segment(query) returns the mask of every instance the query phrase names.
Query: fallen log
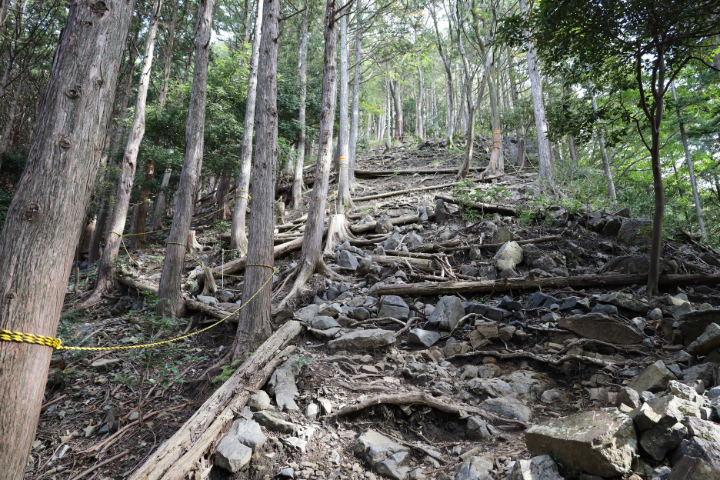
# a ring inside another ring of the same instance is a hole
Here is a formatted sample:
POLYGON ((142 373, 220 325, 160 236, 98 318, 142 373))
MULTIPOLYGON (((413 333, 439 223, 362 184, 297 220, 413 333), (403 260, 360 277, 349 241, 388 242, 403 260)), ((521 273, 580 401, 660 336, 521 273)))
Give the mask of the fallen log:
MULTIPOLYGON (((402 225, 410 223, 415 223, 419 221, 419 215, 406 215, 398 217, 388 219, 392 225, 402 225)), ((356 234, 366 233, 375 229, 377 222, 373 221, 364 224, 358 225, 353 225, 350 227, 352 232, 356 234)))
POLYGON ((361 197, 352 198, 353 202, 359 202, 366 201, 400 195, 408 193, 423 191, 433 190, 451 187, 458 185, 463 182, 452 182, 454 183, 449 183, 424 187, 413 188, 404 190, 395 191, 361 197))
POLYGON ((422 405, 431 407, 446 413, 450 413, 459 415, 462 412, 479 415, 490 421, 508 423, 517 425, 527 428, 527 424, 518 420, 510 419, 496 415, 479 408, 465 405, 456 405, 443 402, 428 394, 421 392, 411 392, 407 393, 390 395, 379 395, 354 405, 348 406, 334 413, 325 416, 325 418, 332 418, 338 416, 342 416, 358 412, 368 407, 382 404, 401 405, 422 405))
POLYGON ((548 355, 540 355, 529 352, 520 352, 504 353, 493 351, 475 351, 464 354, 458 354, 450 356, 446 360, 458 358, 465 358, 475 356, 492 356, 503 360, 523 358, 545 363, 552 366, 559 367, 565 363, 571 361, 575 361, 589 364, 604 368, 611 368, 617 365, 616 363, 582 355, 569 354, 558 358, 548 355))
POLYGON ((497 213, 514 216, 518 214, 514 207, 504 205, 480 203, 478 202, 469 202, 442 195, 435 195, 435 199, 440 199, 446 202, 462 205, 466 207, 473 208, 486 212, 497 213))
MULTIPOLYGON (((564 240, 563 239, 562 235, 556 235, 552 236, 540 237, 533 239, 520 240, 514 241, 520 245, 528 244, 545 243, 564 240)), ((458 247, 453 247, 444 249, 444 251, 467 251, 474 247, 481 249, 485 249, 498 248, 502 247, 505 243, 498 243, 494 244, 482 244, 470 246, 458 247)))
POLYGON ((295 349, 291 346, 278 355, 274 354, 298 335, 303 329, 298 321, 288 321, 256 350, 232 375, 198 410, 171 438, 164 442, 156 452, 131 476, 129 480, 151 480, 184 478, 197 461, 217 440, 222 431, 234 420, 235 414, 245 406, 251 392, 261 388, 268 380, 277 366, 285 360, 286 356, 295 349))
MULTIPOLYGON (((495 292, 517 290, 527 290, 568 287, 577 288, 620 286, 636 284, 645 284, 647 280, 647 274, 617 274, 613 275, 582 275, 566 277, 536 278, 512 278, 500 280, 488 280, 464 282, 450 282, 403 284, 391 284, 378 286, 377 295, 427 295, 431 296, 457 293, 462 294, 480 292, 495 292)), ((705 284, 720 284, 720 274, 673 274, 661 276, 659 280, 660 286, 683 286, 705 284)))
MULTIPOLYGON (((379 178, 400 175, 411 175, 418 174, 422 175, 445 174, 457 174, 457 168, 445 168, 443 169, 423 169, 401 170, 365 170, 355 169, 354 171, 356 178, 379 178)), ((482 179, 476 179, 479 181, 489 183, 496 179, 500 178, 504 175, 496 175, 494 176, 489 176, 482 179)), ((469 169, 480 172, 485 171, 485 168, 479 167, 469 169)))
POLYGON ((447 249, 459 246, 462 243, 459 239, 445 241, 440 243, 421 245, 410 249, 411 252, 439 252, 446 251, 447 249))
POLYGON ((398 264, 402 266, 406 262, 411 265, 411 267, 421 270, 431 272, 434 270, 432 260, 408 257, 404 257, 384 255, 372 255, 372 261, 382 265, 389 265, 398 264))

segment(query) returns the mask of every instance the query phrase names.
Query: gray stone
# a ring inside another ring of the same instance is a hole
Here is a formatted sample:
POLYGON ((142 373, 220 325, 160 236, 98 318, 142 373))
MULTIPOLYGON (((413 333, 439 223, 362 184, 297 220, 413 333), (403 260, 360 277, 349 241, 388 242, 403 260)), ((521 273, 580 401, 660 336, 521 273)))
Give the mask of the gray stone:
POLYGON ((341 250, 337 258, 337 266, 353 270, 357 270, 358 264, 357 257, 352 253, 346 250, 341 250))
POLYGON ((386 295, 381 298, 380 303, 380 308, 378 314, 379 317, 390 317, 405 321, 409 318, 409 314, 410 310, 408 305, 399 296, 393 295, 386 295))
POLYGON ((720 470, 704 460, 700 458, 689 456, 683 456, 675 465, 670 475, 666 480, 716 480, 720 479, 720 470))
POLYGON ((252 457, 252 449, 242 444, 235 438, 227 436, 221 441, 217 448, 215 456, 215 465, 216 465, 232 473, 236 473, 249 463, 252 457))
POLYGON ((468 418, 467 424, 467 428, 466 437, 470 440, 486 440, 492 438, 492 436, 488 428, 487 422, 480 417, 476 416, 472 416, 468 418))
POLYGON ((563 480, 563 478, 559 473, 557 465, 553 459, 547 455, 541 455, 528 460, 521 460, 515 461, 507 480, 563 480))
POLYGON ((631 246, 649 245, 652 229, 652 221, 648 219, 636 218, 637 219, 627 218, 622 220, 622 224, 617 234, 617 241, 626 245, 631 246))
POLYGON ((265 410, 270 407, 270 403, 271 401, 269 395, 263 390, 259 390, 258 392, 250 396, 247 404, 251 411, 255 412, 265 410))
POLYGON ((527 430, 525 437, 528 450, 537 455, 548 454, 572 471, 581 472, 608 477, 620 476, 630 470, 637 448, 637 442, 634 425, 630 418, 614 409, 588 411, 549 421, 544 424, 534 426, 527 430))
POLYGON ((676 376, 666 367, 662 360, 658 360, 645 369, 641 375, 630 382, 628 386, 640 393, 644 391, 657 392, 664 391, 667 386, 669 381, 673 380, 677 380, 676 376))
POLYGON ((600 314, 606 315, 617 314, 619 309, 613 305, 599 304, 592 308, 590 312, 600 314))
POLYGON ((720 387, 714 387, 710 389, 709 389, 706 394, 709 399, 713 399, 718 398, 720 397, 720 387))
POLYGON ((266 411, 262 411, 253 413, 253 419, 259 424, 269 430, 290 434, 294 432, 296 426, 292 423, 284 420, 272 412, 266 411))
POLYGON ((295 382, 295 375, 299 374, 302 368, 302 364, 299 356, 293 355, 274 371, 268 383, 268 390, 270 394, 275 396, 277 407, 282 410, 299 410, 299 406, 295 402, 294 398, 298 391, 295 382))
POLYGON ((382 244, 383 248, 387 251, 388 250, 397 250, 400 244, 401 237, 397 231, 392 234, 392 236, 386 239, 382 244))
POLYGON ((501 398, 489 398, 481 403, 481 407, 490 412, 498 415, 502 417, 519 420, 528 423, 533 419, 532 410, 517 399, 512 397, 503 397, 501 398))
POLYGON ((415 345, 419 346, 430 347, 436 343, 440 338, 440 334, 433 331, 429 331, 421 329, 413 329, 409 331, 408 342, 411 345, 415 345))
POLYGON ((215 297, 202 295, 197 295, 197 300, 203 303, 210 305, 214 305, 219 303, 217 299, 215 297))
POLYGON ((652 321, 661 320, 663 317, 662 310, 659 308, 654 308, 648 313, 647 318, 652 321))
POLYGON ((716 386, 716 380, 717 378, 719 365, 715 363, 704 363, 688 368, 683 371, 684 376, 683 381, 684 384, 693 386, 697 380, 702 380, 705 386, 710 387, 716 386))
POLYGON ((492 457, 486 456, 473 456, 464 461, 460 466, 456 475, 455 476, 455 480, 490 480, 493 478, 489 475, 493 468, 493 461, 492 457))
POLYGON ((542 292, 535 292, 535 293, 527 298, 527 299, 534 307, 538 307, 542 306, 548 308, 552 304, 558 304, 562 303, 562 300, 542 292))
POLYGON ((650 306, 641 301, 636 299, 630 294, 619 292, 613 292, 601 295, 597 298, 599 302, 609 304, 632 311, 636 313, 646 314, 650 308, 650 306))
POLYGON ((689 401, 696 404, 702 405, 706 402, 702 395, 698 394, 696 390, 692 387, 679 382, 672 379, 668 384, 668 389, 672 395, 674 395, 679 398, 689 401))
POLYGON ((701 335, 690 344, 687 349, 688 353, 695 355, 702 356, 708 355, 711 352, 720 346, 720 325, 713 323, 707 327, 702 335, 701 335))
POLYGON ((315 304, 311 304, 296 311, 294 315, 296 319, 303 321, 308 321, 317 315, 319 310, 319 306, 315 304))
POLYGON ((341 326, 334 318, 326 316, 316 316, 311 321, 311 325, 313 329, 323 330, 327 330, 333 328, 338 328, 341 326))
POLYGON ((601 232, 602 235, 613 237, 617 236, 620 230, 623 223, 621 219, 611 217, 606 223, 601 232))
POLYGON ((516 242, 511 241, 506 243, 499 249, 494 258, 494 265, 498 271, 502 271, 506 269, 514 269, 516 265, 520 264, 523 259, 523 251, 519 244, 516 242))
POLYGON ((464 314, 464 309, 462 305, 462 301, 457 297, 453 296, 445 296, 440 299, 436 305, 432 313, 428 319, 428 323, 437 326, 438 329, 450 331, 454 329, 464 314))
POLYGON ((487 306, 486 310, 484 315, 491 320, 500 321, 510 316, 512 313, 508 311, 501 308, 491 306, 487 306))
POLYGON ((549 271, 558 266, 550 256, 544 255, 532 263, 532 267, 536 269, 540 269, 545 271, 549 271))
POLYGON ((369 350, 389 346, 395 344, 395 337, 394 332, 380 329, 368 329, 370 330, 355 331, 328 342, 328 347, 335 349, 354 349, 369 350))
POLYGON ((381 475, 394 480, 403 480, 410 469, 404 465, 408 463, 410 459, 410 452, 408 447, 399 444, 387 437, 373 430, 368 430, 355 441, 354 450, 355 455, 367 461, 374 470, 381 475))
POLYGON ((619 408, 623 404, 629 407, 634 409, 640 407, 640 400, 639 393, 635 390, 631 388, 627 387, 622 387, 617 394, 616 400, 616 404, 619 408))
POLYGON ((318 316, 336 317, 342 313, 343 313, 342 305, 338 303, 335 303, 327 305, 319 309, 318 316))
POLYGON ((587 224, 588 228, 596 232, 600 232, 603 228, 606 222, 607 222, 607 218, 603 216, 602 212, 588 212, 587 224))
POLYGON ((234 294, 232 292, 228 291, 223 291, 219 293, 218 292, 218 297, 217 297, 220 303, 228 303, 232 302, 234 298, 234 294))
POLYGON ((509 296, 504 296, 499 305, 498 306, 503 309, 513 311, 518 311, 523 310, 523 306, 521 302, 517 301, 513 301, 509 296))
POLYGON ((643 332, 646 326, 646 322, 644 318, 640 317, 635 317, 630 320, 631 325, 635 327, 638 331, 643 332))
POLYGON ((708 326, 714 323, 720 324, 720 308, 701 311, 688 312, 680 316, 679 320, 680 324, 679 328, 682 334, 686 346, 689 345, 704 333, 708 326))
POLYGON ((513 235, 511 231, 506 227, 500 226, 495 229, 492 235, 491 242, 493 244, 501 244, 509 242, 513 240, 513 235))
MULTIPOLYGON (((599 273, 615 272, 631 274, 647 274, 649 269, 650 260, 648 255, 640 256, 635 256, 630 255, 626 256, 621 256, 612 258, 604 265, 599 273)), ((674 273, 675 269, 671 264, 662 259, 660 261, 660 268, 661 274, 674 273)))
POLYGON ((422 245, 423 241, 422 237, 420 237, 417 233, 413 232, 411 232, 406 238, 406 240, 408 248, 413 248, 422 245))
POLYGON ((249 419, 241 418, 236 420, 235 420, 230 430, 227 435, 227 437, 232 437, 236 439, 244 445, 251 448, 255 452, 264 445, 268 438, 263 434, 259 424, 255 421, 249 419))
POLYGON ((360 321, 365 320, 370 318, 371 312, 367 308, 361 307, 356 307, 348 309, 348 317, 360 321))
POLYGON ((294 479, 294 472, 293 468, 285 468, 276 474, 276 478, 283 479, 294 479))
POLYGON ((572 310, 578 308, 578 298, 574 296, 573 296, 566 298, 562 304, 559 309, 561 311, 567 311, 572 310))
POLYGON ((596 313, 591 313, 584 315, 577 315, 564 318, 559 320, 558 325, 586 338, 600 340, 612 343, 624 345, 638 343, 645 337, 634 329, 620 321, 604 315, 596 313))
POLYGON ((317 404, 313 403, 309 403, 306 408, 305 411, 305 417, 311 420, 315 420, 320 411, 320 408, 317 404))

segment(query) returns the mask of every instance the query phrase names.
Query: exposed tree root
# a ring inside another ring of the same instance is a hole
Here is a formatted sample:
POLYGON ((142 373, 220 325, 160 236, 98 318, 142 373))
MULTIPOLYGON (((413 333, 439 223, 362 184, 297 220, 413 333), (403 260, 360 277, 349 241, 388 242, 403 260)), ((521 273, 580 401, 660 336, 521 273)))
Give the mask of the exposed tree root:
POLYGON ((336 246, 341 244, 346 240, 355 240, 355 236, 352 234, 346 214, 336 214, 331 217, 324 250, 323 254, 333 254, 336 246))
POLYGON ((447 413, 458 414, 464 412, 479 415, 489 421, 509 423, 526 428, 530 427, 525 423, 518 420, 505 418, 491 413, 479 408, 465 405, 461 406, 443 402, 432 396, 421 392, 413 392, 408 393, 389 395, 380 395, 366 400, 357 404, 346 407, 332 414, 326 415, 326 419, 358 412, 372 406, 383 404, 400 405, 422 405, 434 408, 447 413))
POLYGON ((289 303, 296 297, 300 290, 307 282, 314 273, 320 273, 335 279, 345 279, 342 276, 332 271, 322 260, 318 260, 317 264, 306 263, 299 267, 301 268, 296 267, 297 274, 295 276, 295 280, 291 289, 285 297, 277 306, 273 308, 272 314, 274 315, 286 308, 289 303))
POLYGON ((468 353, 452 355, 445 360, 482 355, 496 357, 502 359, 515 359, 522 358, 534 360, 558 367, 569 361, 577 361, 593 365, 604 368, 615 368, 617 364, 608 361, 581 355, 566 355, 557 359, 550 356, 539 355, 528 352, 522 352, 504 353, 493 351, 476 351, 468 353))

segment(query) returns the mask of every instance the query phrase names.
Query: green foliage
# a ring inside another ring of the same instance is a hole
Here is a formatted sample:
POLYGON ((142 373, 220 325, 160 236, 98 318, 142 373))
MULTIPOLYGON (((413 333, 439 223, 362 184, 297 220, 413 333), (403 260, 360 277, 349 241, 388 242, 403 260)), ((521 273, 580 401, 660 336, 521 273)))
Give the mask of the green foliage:
POLYGON ((228 380, 242 362, 238 359, 233 361, 230 365, 226 365, 222 366, 221 373, 212 380, 212 384, 221 384, 228 380))

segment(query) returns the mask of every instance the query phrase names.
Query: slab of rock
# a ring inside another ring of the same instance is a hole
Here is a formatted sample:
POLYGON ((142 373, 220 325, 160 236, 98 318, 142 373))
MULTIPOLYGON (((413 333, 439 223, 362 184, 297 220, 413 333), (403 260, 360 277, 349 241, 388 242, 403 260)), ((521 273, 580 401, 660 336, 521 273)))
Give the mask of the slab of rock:
POLYGON ((430 347, 436 343, 440 338, 441 335, 437 332, 420 329, 413 329, 409 331, 408 342, 411 345, 430 347))
POLYGON ((258 392, 250 396, 247 404, 252 412, 265 410, 270 407, 270 403, 271 401, 269 395, 263 390, 259 390, 258 392))
POLYGON ((260 425, 256 421, 249 419, 241 418, 236 420, 235 420, 230 430, 227 435, 227 437, 232 437, 236 439, 244 445, 251 448, 255 452, 264 445, 267 440, 267 438, 262 432, 260 425))
POLYGON ((215 305, 219 303, 217 299, 215 297, 202 295, 197 295, 197 300, 203 303, 210 305, 215 305))
POLYGON ((602 235, 613 237, 617 236, 621 228, 622 224, 622 220, 618 218, 610 217, 601 231, 602 235))
POLYGON ((449 331, 453 330, 457 325, 459 321, 464 315, 465 310, 460 299, 454 296, 443 296, 438 302, 428 320, 431 325, 435 325, 438 329, 449 331))
POLYGON ((589 314, 572 316, 560 319, 558 325, 586 338, 599 340, 622 345, 641 343, 644 337, 641 334, 631 327, 617 320, 602 314, 594 313, 589 314))
POLYGON ((678 446, 687 433, 687 428, 681 422, 685 415, 699 416, 699 407, 695 404, 678 398, 674 396, 654 397, 644 404, 630 413, 640 434, 639 441, 640 446, 656 461, 662 461, 670 450, 678 446))
POLYGON ((614 409, 587 411, 531 427, 526 433, 525 439, 528 449, 535 454, 550 454, 559 462, 571 470, 606 477, 614 477, 619 476, 630 470, 637 448, 637 441, 633 421, 626 415, 614 409))
POLYGON ((493 468, 493 461, 492 457, 486 456, 473 456, 464 461, 460 466, 456 475, 455 476, 455 480, 491 480, 492 478, 490 472, 493 468))
POLYGON ((255 421, 269 430, 290 434, 294 432, 295 428, 294 424, 283 419, 269 411, 262 411, 253 413, 253 420, 255 421))
POLYGON ((354 448, 355 455, 367 461, 376 472, 388 478, 395 480, 403 480, 410 468, 404 466, 410 459, 410 452, 408 447, 399 444, 387 437, 373 430, 368 430, 356 440, 354 448))
POLYGON ((645 314, 651 309, 651 307, 629 294, 620 292, 612 292, 610 293, 601 295, 597 298, 599 302, 606 303, 638 313, 645 314))
POLYGON ((471 440, 484 440, 492 438, 492 436, 488 428, 487 422, 479 416, 473 416, 468 419, 466 437, 471 440))
POLYGON ((702 380, 706 387, 714 387, 718 377, 720 365, 712 362, 708 362, 690 367, 683 371, 683 378, 682 382, 687 385, 694 386, 697 380, 702 380))
POLYGON ((688 456, 683 456, 675 465, 670 475, 666 480, 715 480, 720 479, 720 470, 716 468, 712 465, 700 458, 688 456))
POLYGON ((517 242, 511 241, 506 243, 499 249, 494 258, 494 265, 498 271, 502 271, 506 269, 514 269, 516 265, 520 264, 523 259, 523 250, 517 242))
POLYGON ((711 323, 700 336, 691 343, 687 348, 687 352, 694 355, 703 356, 707 355, 720 346, 720 325, 716 323, 711 323))
POLYGON ((521 401, 513 397, 501 397, 499 398, 489 398, 481 403, 481 407, 490 412, 498 415, 502 417, 519 420, 527 423, 531 421, 533 417, 532 410, 521 402, 521 401))
POLYGON ((515 462, 507 480, 565 480, 559 473, 557 465, 553 459, 547 455, 541 455, 528 460, 519 460, 515 462))
MULTIPOLYGON (((640 256, 635 256, 630 255, 611 258, 603 267, 599 273, 615 272, 631 274, 647 274, 649 269, 650 260, 648 255, 640 256)), ((675 269, 672 265, 661 258, 660 263, 660 268, 661 274, 674 273, 675 269)))
POLYGON ((618 242, 631 246, 649 245, 652 231, 652 221, 648 219, 636 218, 624 218, 617 234, 617 238, 618 242))
POLYGON ((249 463, 252 457, 252 449, 242 444, 235 438, 227 436, 223 439, 218 446, 215 455, 215 465, 216 465, 232 473, 236 473, 249 463))
POLYGON ((405 321, 409 318, 410 309, 406 302, 396 295, 386 295, 381 298, 380 303, 380 308, 378 314, 379 317, 390 317, 405 321))
POLYGON ((342 250, 338 255, 337 260, 337 266, 353 270, 357 270, 358 266, 358 261, 356 256, 352 253, 346 250, 342 250))
POLYGON ((295 382, 295 375, 299 374, 302 368, 302 364, 298 356, 293 355, 274 371, 268 383, 268 390, 271 395, 275 396, 277 407, 282 410, 299 410, 299 406, 295 402, 294 398, 298 392, 295 382))
POLYGON ((657 392, 664 391, 667 386, 669 381, 673 380, 677 380, 677 377, 667 368, 662 360, 658 360, 645 369, 642 374, 631 381, 628 386, 640 393, 644 391, 657 392))
POLYGON ((333 328, 338 328, 341 326, 334 318, 326 316, 316 316, 311 321, 311 325, 313 329, 322 330, 327 330, 333 328))
POLYGON ((720 309, 711 309, 707 310, 688 312, 679 317, 680 326, 679 328, 682 334, 686 346, 689 345, 704 333, 708 326, 713 323, 720 324, 720 309))
POLYGON ((301 321, 309 321, 318 314, 319 310, 319 306, 315 304, 311 304, 295 312, 294 317, 301 321))
POLYGON ((328 342, 329 347, 335 349, 352 349, 369 350, 389 346, 395 344, 395 335, 393 331, 378 329, 368 329, 370 330, 355 331, 328 342))
POLYGON ((678 448, 671 458, 672 461, 684 455, 700 458, 716 468, 715 469, 720 470, 720 425, 713 422, 693 417, 686 417, 683 422, 688 431, 688 438, 683 440, 678 448))
POLYGON ((640 401, 639 392, 629 387, 622 387, 617 394, 616 400, 616 404, 619 408, 621 405, 625 405, 633 409, 640 407, 640 401))

